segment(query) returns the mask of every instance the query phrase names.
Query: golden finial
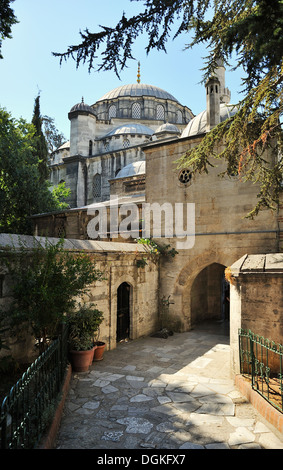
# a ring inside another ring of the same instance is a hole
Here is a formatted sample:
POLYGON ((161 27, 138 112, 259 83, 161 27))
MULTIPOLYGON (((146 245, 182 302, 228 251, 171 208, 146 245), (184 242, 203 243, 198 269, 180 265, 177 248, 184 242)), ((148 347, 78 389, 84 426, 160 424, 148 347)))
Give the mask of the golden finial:
POLYGON ((137 83, 140 83, 140 62, 138 62, 138 68, 137 79, 137 83))

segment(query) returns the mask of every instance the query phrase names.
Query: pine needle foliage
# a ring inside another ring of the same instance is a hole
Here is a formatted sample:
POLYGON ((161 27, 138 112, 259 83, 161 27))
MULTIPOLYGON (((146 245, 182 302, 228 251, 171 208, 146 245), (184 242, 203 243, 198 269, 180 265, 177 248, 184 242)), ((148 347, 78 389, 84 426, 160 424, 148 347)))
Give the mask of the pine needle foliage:
POLYGON ((282 93, 283 7, 283 0, 212 0, 130 0, 143 3, 143 11, 128 19, 124 13, 115 27, 101 26, 99 32, 91 33, 88 29, 81 33, 82 43, 69 47, 66 52, 53 54, 62 61, 71 58, 75 60, 77 67, 87 62, 89 70, 103 71, 112 70, 119 76, 129 60, 133 60, 133 44, 140 35, 147 35, 148 40, 146 48, 147 53, 154 49, 166 52, 166 45, 169 38, 173 39, 186 32, 191 41, 184 48, 189 49, 204 42, 208 51, 203 72, 203 81, 213 74, 219 57, 223 59, 225 66, 230 66, 231 59, 236 55, 236 64, 233 69, 241 67, 244 71, 243 84, 243 98, 239 104, 238 111, 233 117, 220 124, 204 137, 201 143, 195 148, 187 152, 178 162, 179 166, 190 167, 193 172, 207 172, 209 167, 215 164, 214 160, 223 159, 227 165, 226 173, 229 177, 237 172, 243 181, 251 181, 258 185, 258 202, 247 216, 254 217, 263 208, 276 209, 282 188, 282 135, 281 122, 283 101, 282 93), (272 154, 271 162, 266 159, 266 149, 272 154), (225 143, 225 148, 219 153, 219 143, 225 143))

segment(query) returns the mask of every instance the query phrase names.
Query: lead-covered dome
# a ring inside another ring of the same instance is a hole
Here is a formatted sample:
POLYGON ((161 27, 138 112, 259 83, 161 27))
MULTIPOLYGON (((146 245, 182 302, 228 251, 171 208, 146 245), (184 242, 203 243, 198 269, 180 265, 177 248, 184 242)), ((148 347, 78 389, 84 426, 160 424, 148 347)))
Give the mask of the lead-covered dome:
POLYGON ((124 122, 128 122, 142 120, 145 125, 151 121, 158 121, 159 123, 168 122, 180 125, 184 127, 194 116, 190 109, 186 106, 184 106, 170 93, 156 86, 140 83, 134 83, 120 86, 106 93, 93 104, 92 107, 98 120, 104 120, 113 123, 115 119, 123 120, 124 122))
POLYGON ((171 100, 177 102, 178 101, 173 95, 158 87, 151 85, 139 83, 129 84, 118 87, 108 92, 99 99, 98 101, 112 100, 116 98, 125 97, 134 97, 149 96, 167 100, 171 100))
POLYGON ((85 103, 83 97, 82 100, 80 103, 78 103, 72 107, 69 113, 69 116, 75 114, 90 114, 95 115, 94 109, 92 107, 85 103))
POLYGON ((164 123, 156 129, 155 134, 167 133, 172 134, 180 134, 180 129, 179 131, 178 127, 173 124, 169 123, 164 123))
POLYGON ((146 170, 146 162, 144 161, 139 161, 131 163, 130 163, 120 170, 116 176, 116 179, 121 178, 136 176, 138 175, 145 174, 146 170))
POLYGON ((154 131, 148 127, 144 125, 137 123, 128 123, 130 124, 126 124, 116 127, 104 136, 103 135, 104 140, 105 138, 119 135, 152 135, 154 131))
MULTIPOLYGON (((183 131, 180 137, 187 137, 195 135, 200 134, 206 133, 207 113, 205 109, 191 120, 183 131)), ((221 102, 220 107, 220 122, 222 122, 234 115, 235 115, 238 110, 238 106, 226 104, 221 102)))

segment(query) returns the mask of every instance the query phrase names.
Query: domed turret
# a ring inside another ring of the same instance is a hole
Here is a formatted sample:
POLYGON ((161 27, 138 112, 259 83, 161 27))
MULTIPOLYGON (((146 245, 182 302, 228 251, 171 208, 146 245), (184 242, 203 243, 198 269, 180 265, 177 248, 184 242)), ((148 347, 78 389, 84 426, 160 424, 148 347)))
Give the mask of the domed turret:
POLYGON ((84 103, 84 99, 82 96, 82 101, 79 103, 78 103, 72 107, 68 115, 69 119, 70 119, 78 114, 90 114, 95 115, 94 110, 92 107, 84 103))
POLYGON ((92 142, 96 127, 96 116, 94 111, 92 107, 84 103, 84 99, 82 97, 82 101, 72 107, 68 115, 71 122, 70 141, 70 155, 73 156, 77 155, 88 156, 89 152, 90 142, 92 142))
POLYGON ((154 133, 154 136, 159 139, 160 138, 173 137, 174 135, 176 136, 180 135, 181 132, 176 125, 169 123, 165 123, 158 127, 154 133))

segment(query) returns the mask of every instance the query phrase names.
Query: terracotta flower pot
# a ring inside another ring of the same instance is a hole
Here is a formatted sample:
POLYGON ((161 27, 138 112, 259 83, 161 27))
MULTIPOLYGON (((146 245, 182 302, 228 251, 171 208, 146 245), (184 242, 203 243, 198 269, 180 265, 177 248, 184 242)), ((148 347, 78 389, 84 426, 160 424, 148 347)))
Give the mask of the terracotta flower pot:
POLYGON ((92 349, 84 351, 78 351, 72 350, 70 351, 70 355, 72 367, 75 372, 84 372, 88 370, 90 365, 92 364, 94 353, 96 347, 95 345, 92 349))
POLYGON ((94 355, 93 360, 95 361, 99 361, 103 359, 103 355, 106 344, 103 342, 98 341, 98 342, 95 343, 96 348, 94 352, 94 355))

